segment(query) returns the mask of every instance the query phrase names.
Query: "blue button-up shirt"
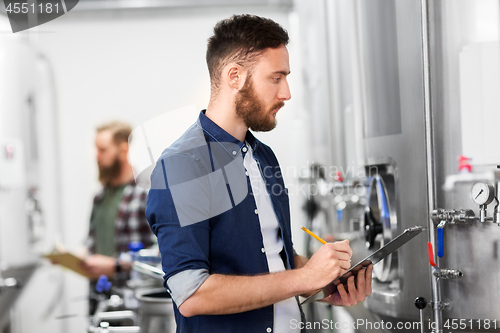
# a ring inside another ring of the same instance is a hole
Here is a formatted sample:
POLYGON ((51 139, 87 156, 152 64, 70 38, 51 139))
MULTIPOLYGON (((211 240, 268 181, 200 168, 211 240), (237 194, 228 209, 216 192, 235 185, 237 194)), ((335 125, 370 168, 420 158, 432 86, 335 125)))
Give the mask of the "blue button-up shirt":
MULTIPOLYGON (((206 270, 211 274, 242 275, 255 275, 269 272, 263 241, 257 209, 249 178, 239 174, 239 169, 226 168, 232 164, 243 166, 242 156, 244 144, 230 135, 207 117, 202 110, 197 121, 173 144, 162 153, 152 174, 151 181, 152 186, 148 196, 146 215, 153 231, 157 237, 161 253, 165 288, 169 288, 167 280, 178 273, 189 270, 206 270), (242 192, 241 184, 246 187, 242 192)), ((253 150, 253 156, 260 168, 279 224, 280 234, 283 240, 285 267, 294 269, 294 256, 291 235, 289 200, 278 162, 272 150, 247 131, 246 140, 253 150)), ((225 315, 201 315, 188 318, 182 316, 174 301, 174 309, 178 332, 232 332, 245 333, 268 332, 273 326, 273 305, 247 312, 225 315)))

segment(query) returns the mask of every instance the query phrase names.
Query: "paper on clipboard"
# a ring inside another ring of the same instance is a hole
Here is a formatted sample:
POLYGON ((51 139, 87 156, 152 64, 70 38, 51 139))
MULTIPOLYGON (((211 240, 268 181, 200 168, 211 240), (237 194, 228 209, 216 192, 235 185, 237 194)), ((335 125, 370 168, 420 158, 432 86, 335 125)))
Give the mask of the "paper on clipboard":
POLYGON ((345 273, 337 278, 321 290, 309 297, 301 303, 303 305, 329 296, 337 290, 337 286, 342 283, 342 284, 346 285, 349 277, 356 274, 359 270, 372 264, 375 264, 379 262, 390 254, 396 251, 396 250, 419 234, 425 229, 421 226, 417 226, 411 228, 405 229, 403 233, 395 238, 384 246, 359 262, 359 263, 353 266, 345 273))
POLYGON ((88 278, 92 277, 82 268, 83 260, 75 255, 68 252, 62 253, 54 253, 43 255, 54 263, 59 264, 67 268, 68 268, 77 273, 88 278))

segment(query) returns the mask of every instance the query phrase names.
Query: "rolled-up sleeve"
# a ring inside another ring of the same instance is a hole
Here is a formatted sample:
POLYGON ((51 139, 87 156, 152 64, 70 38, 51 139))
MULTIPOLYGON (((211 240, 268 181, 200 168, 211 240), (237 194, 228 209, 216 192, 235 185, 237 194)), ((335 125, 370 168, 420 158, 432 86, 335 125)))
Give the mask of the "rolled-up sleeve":
POLYGON ((175 303, 179 306, 195 292, 203 283, 209 276, 208 270, 202 269, 198 269, 196 270, 188 270, 182 271, 168 278, 167 283, 171 296, 175 303))

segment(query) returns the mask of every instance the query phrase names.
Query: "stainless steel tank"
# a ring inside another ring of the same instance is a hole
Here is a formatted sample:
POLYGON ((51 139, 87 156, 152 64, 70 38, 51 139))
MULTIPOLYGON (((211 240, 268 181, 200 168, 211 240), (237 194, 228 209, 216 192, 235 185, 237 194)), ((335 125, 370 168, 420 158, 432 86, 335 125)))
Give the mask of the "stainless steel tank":
MULTIPOLYGON (((434 208, 472 210, 477 218, 480 214, 478 205, 473 202, 471 195, 472 181, 464 182, 447 191, 444 187, 448 177, 459 174, 459 156, 464 155, 471 159, 472 170, 462 169, 473 178, 478 178, 479 173, 496 171, 500 160, 497 134, 500 121, 500 101, 498 94, 500 87, 499 4, 495 1, 468 2, 464 1, 443 1, 438 3, 429 2, 429 14, 431 18, 429 28, 431 39, 430 47, 432 111, 433 117, 435 177, 433 181, 436 188, 436 204, 434 208)), ((459 331, 474 331, 487 328, 491 331, 500 331, 500 307, 496 297, 500 292, 497 274, 500 268, 498 256, 498 241, 500 234, 500 227, 494 223, 477 221, 470 225, 447 225, 443 228, 444 238, 444 254, 437 263, 440 268, 457 269, 463 272, 463 278, 439 281, 442 301, 449 304, 442 311, 444 330, 452 329, 452 322, 459 323, 459 331)), ((492 217, 494 202, 488 208, 488 216, 492 217)), ((488 182, 493 186, 498 187, 497 180, 488 182)))
MULTIPOLYGON (((345 184, 362 183, 366 190, 366 209, 360 218, 364 227, 357 229, 357 223, 340 223, 334 214, 330 214, 334 231, 350 238, 355 254, 374 250, 410 226, 423 225, 429 230, 407 244, 375 270, 373 293, 361 307, 357 306, 350 311, 353 320, 367 318, 392 322, 419 322, 419 312, 413 303, 420 296, 435 302, 424 311, 424 331, 452 330, 452 319, 466 321, 466 327, 461 326, 459 331, 476 331, 479 324, 490 323, 489 330, 499 331, 500 310, 495 299, 500 287, 496 274, 499 268, 498 241, 500 229, 496 224, 478 222, 470 226, 450 224, 444 228, 444 257, 438 260, 439 267, 462 270, 463 277, 450 280, 433 278, 426 247, 428 240, 436 244, 436 224, 430 219, 433 209, 471 209, 478 217, 479 209, 470 198, 471 181, 460 184, 447 193, 443 188, 448 176, 458 173, 458 156, 462 154, 472 157, 473 174, 494 169, 500 162, 496 135, 500 121, 500 100, 498 92, 500 88, 499 6, 497 1, 478 1, 376 0, 346 1, 341 0, 297 7, 306 31, 301 36, 303 41, 315 36, 320 40, 303 54, 307 69, 306 78, 315 133, 329 132, 330 136, 312 137, 313 145, 323 148, 314 155, 315 161, 320 161, 328 167, 347 169, 352 165, 364 168, 364 175, 346 177, 345 184), (381 197, 386 200, 387 212, 382 212, 381 197), (365 239, 371 242, 371 249, 364 248, 365 239), (438 316, 442 316, 439 327, 434 326, 438 316), (319 88, 328 92, 327 96, 318 94, 319 88)), ((346 206, 344 215, 353 220, 360 209, 346 206)), ((410 329, 390 329, 386 331, 421 331, 415 326, 410 329)), ((490 185, 498 187, 498 179, 492 179, 490 185)), ((330 199, 332 211, 336 200, 330 199)))
POLYGON ((146 333, 162 332, 167 333, 176 332, 176 326, 172 299, 169 293, 163 288, 157 288, 159 289, 146 290, 136 293, 137 298, 141 304, 139 311, 141 318, 140 322, 141 332, 146 333))
POLYGON ((29 78, 35 64, 33 51, 25 44, 15 41, 3 41, 0 50, 0 62, 2 77, 0 81, 1 100, 0 111, 0 262, 0 283, 2 283, 0 295, 0 321, 4 318, 8 311, 33 272, 37 263, 32 244, 33 231, 31 227, 26 204, 29 199, 29 191, 31 187, 36 188, 38 161, 35 124, 33 117, 35 82, 29 82, 29 78))
MULTIPOLYGON (((331 94, 322 115, 332 122, 315 122, 314 127, 327 126, 333 137, 329 143, 331 159, 324 159, 324 163, 347 170, 351 165, 365 170, 361 177, 355 174, 347 175, 345 183, 358 181, 364 184, 366 207, 370 209, 372 215, 379 215, 374 220, 380 220, 380 201, 382 197, 387 201, 388 215, 377 231, 373 225, 369 231, 374 233, 370 251, 365 248, 365 226, 370 227, 362 209, 359 224, 347 222, 343 228, 350 229, 351 243, 357 258, 361 258, 391 240, 406 228, 418 225, 428 226, 429 214, 427 190, 426 152, 422 50, 421 12, 420 1, 388 1, 340 1, 334 4, 328 4, 322 10, 318 8, 317 14, 323 16, 324 26, 314 25, 317 29, 326 29, 326 62, 330 68, 324 83, 329 85, 331 94), (340 141, 343 147, 338 149, 340 141)), ((369 312, 382 316, 417 321, 419 314, 412 301, 418 296, 430 297, 429 266, 426 255, 426 236, 421 235, 400 249, 397 253, 376 266, 373 293, 364 304, 369 312)), ((313 16, 311 9, 307 9, 307 16, 313 16)), ((331 220, 332 224, 337 225, 339 221, 331 220)), ((321 74, 310 73, 313 77, 321 74)))
MULTIPOLYGON (((422 37, 420 1, 363 1, 358 3, 356 19, 359 25, 358 48, 362 76, 357 84, 363 96, 359 111, 362 115, 362 121, 357 125, 363 127, 364 164, 367 170, 367 177, 379 177, 386 182, 385 188, 388 204, 392 212, 381 236, 386 241, 390 240, 408 227, 419 225, 427 226, 429 218, 427 184, 429 180, 426 169, 426 126, 424 108, 424 79, 422 57, 422 37)), ((374 291, 372 296, 367 299, 367 308, 371 311, 387 317, 416 321, 419 315, 412 301, 418 296, 430 297, 429 265, 426 254, 426 236, 421 235, 401 248, 397 254, 375 269, 374 291)))
POLYGON ((54 312, 58 309, 59 299, 64 292, 63 278, 60 269, 47 263, 43 264, 39 257, 52 250, 54 242, 54 234, 60 231, 58 178, 59 176, 54 91, 50 65, 33 47, 25 36, 4 37, 0 42, 0 132, 0 331, 6 329, 13 333, 32 330, 58 332, 64 330, 62 321, 55 319, 54 312), (28 315, 34 317, 29 321, 24 320, 28 315))

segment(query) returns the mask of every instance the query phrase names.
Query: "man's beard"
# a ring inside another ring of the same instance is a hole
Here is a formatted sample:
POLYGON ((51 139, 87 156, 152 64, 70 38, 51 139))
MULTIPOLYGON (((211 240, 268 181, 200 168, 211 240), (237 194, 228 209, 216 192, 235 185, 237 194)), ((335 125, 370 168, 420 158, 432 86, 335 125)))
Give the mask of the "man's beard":
POLYGON ((122 166, 119 160, 118 156, 116 156, 114 161, 113 162, 110 166, 102 166, 98 165, 99 171, 99 181, 105 186, 110 185, 113 181, 114 180, 118 178, 122 170, 122 166))
POLYGON ((236 114, 244 121, 245 125, 254 131, 261 131, 265 132, 270 131, 276 127, 277 123, 276 119, 270 114, 276 109, 278 109, 284 106, 284 102, 278 102, 268 110, 265 110, 262 102, 257 95, 254 89, 251 77, 247 77, 245 84, 238 93, 235 100, 236 114))

